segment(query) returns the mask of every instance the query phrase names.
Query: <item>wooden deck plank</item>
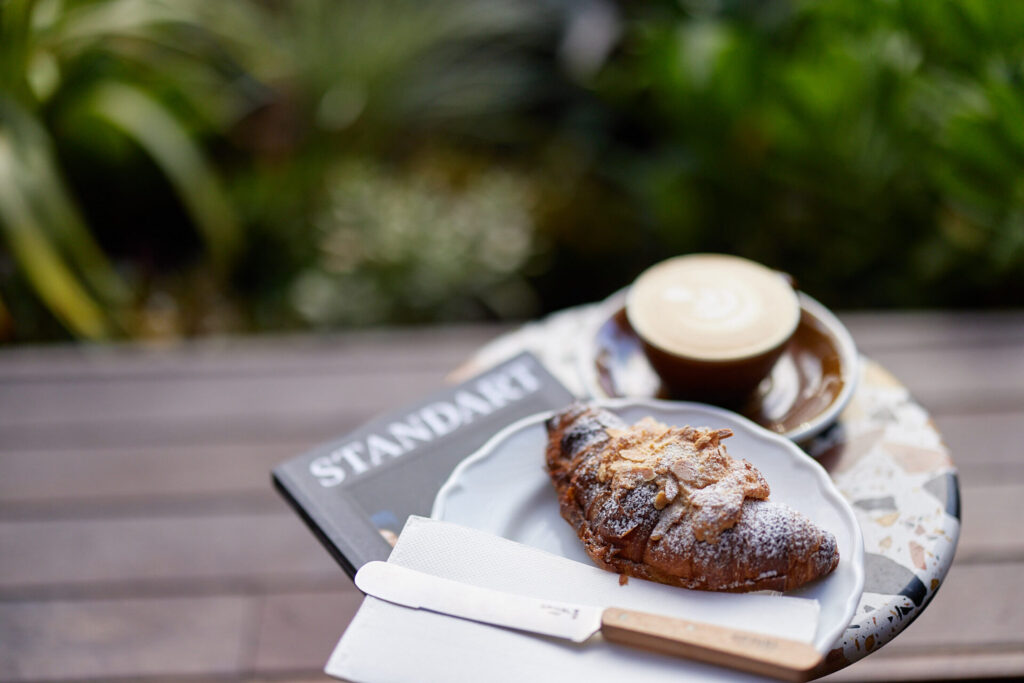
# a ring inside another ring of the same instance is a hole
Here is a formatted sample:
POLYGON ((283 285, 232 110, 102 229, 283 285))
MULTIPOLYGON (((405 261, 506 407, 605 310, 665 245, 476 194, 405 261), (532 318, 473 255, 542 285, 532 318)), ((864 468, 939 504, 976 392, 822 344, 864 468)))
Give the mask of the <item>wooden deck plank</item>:
POLYGON ((256 441, 250 443, 203 445, 190 448, 174 447, 123 448, 0 452, 0 507, 21 503, 50 503, 57 507, 100 500, 143 499, 152 501, 166 497, 200 497, 222 498, 237 493, 271 494, 269 474, 272 467, 289 458, 298 455, 314 445, 313 441, 294 441, 276 442, 256 441))
POLYGON ((911 392, 913 396, 935 415, 952 414, 1019 411, 1024 409, 1024 352, 1020 343, 1009 343, 987 348, 983 354, 968 348, 879 350, 870 357, 893 373, 911 392))
MULTIPOLYGON (((206 376, 175 376, 126 381, 114 377, 62 382, 6 382, 0 386, 0 430, 23 425, 100 422, 112 428, 131 421, 160 419, 174 423, 213 416, 228 422, 261 415, 317 417, 348 413, 366 403, 372 410, 394 405, 404 398, 440 385, 446 372, 438 368, 427 367, 394 371, 350 369, 333 372, 326 370, 268 375, 206 376)), ((998 413, 1019 408, 1024 395, 1024 353, 1020 345, 1010 344, 978 353, 966 349, 908 350, 884 351, 872 357, 895 373, 923 403, 936 403, 943 413, 958 414, 970 411, 971 404, 1009 399, 998 413)), ((414 352, 428 356, 422 347, 414 352)))
MULTIPOLYGON (((350 368, 406 369, 431 363, 440 369, 453 369, 484 343, 515 327, 507 324, 470 324, 356 331, 318 335, 277 335, 219 338, 148 346, 135 344, 87 345, 58 344, 47 346, 8 347, 0 350, 0 380, 54 378, 62 380, 111 375, 120 377, 186 374, 221 375, 313 370, 335 371, 350 368), (431 349, 427 355, 409 354, 409 349, 431 349)), ((1017 311, 995 312, 875 311, 838 313, 863 351, 870 353, 892 348, 976 347, 989 344, 1024 343, 1024 313, 1017 311)))
MULTIPOLYGON (((267 680, 327 680, 318 672, 359 601, 359 595, 301 523, 270 491, 269 467, 313 444, 343 433, 374 414, 439 387, 445 374, 501 329, 473 326, 465 328, 205 342, 156 351, 127 347, 61 347, 0 350, 0 678, 4 680, 174 676, 267 680), (104 631, 137 635, 122 646, 104 644, 104 631)), ((1024 465, 1019 446, 1024 429, 1024 314, 845 314, 860 347, 899 377, 934 415, 961 473, 964 525, 954 568, 932 605, 911 628, 878 653, 837 675, 836 680, 899 680, 1024 674, 1024 600, 1024 540, 1014 518, 1024 496, 1024 465)))
POLYGON ((261 683, 275 681, 286 681, 289 683, 337 683, 338 679, 328 676, 325 673, 313 674, 291 672, 277 673, 276 672, 244 677, 242 680, 246 683, 261 683))
POLYGON ((240 671, 245 642, 251 630, 257 599, 249 597, 208 597, 198 598, 25 602, 0 603, 0 681, 19 681, 58 679, 85 679, 108 680, 115 677, 145 678, 150 676, 232 674, 240 671))
MULTIPOLYGON (((0 521, 0 583, 0 594, 33 595, 47 587, 52 595, 96 583, 127 582, 140 588, 166 581, 239 582, 255 586, 275 586, 286 580, 312 582, 331 580, 339 573, 338 568, 303 525, 282 503, 276 511, 212 515, 172 515, 143 518, 102 518, 0 521)), ((1016 533, 1017 516, 1007 514, 1024 496, 1024 483, 962 487, 965 522, 957 558, 960 563, 1024 559, 1024 535, 1016 533)))
POLYGON ((124 379, 150 379, 173 376, 210 376, 296 374, 357 370, 400 371, 430 367, 442 371, 452 370, 483 344, 511 328, 507 325, 475 324, 400 328, 313 335, 274 335, 220 338, 151 345, 129 343, 100 345, 82 344, 58 344, 47 346, 6 347, 0 350, 0 382, 23 381, 37 382, 111 378, 124 379))
POLYGON ((908 348, 912 349, 950 347, 977 348, 994 344, 1003 345, 1009 343, 1024 344, 1024 312, 1020 311, 900 311, 839 312, 838 316, 848 328, 860 349, 869 354, 892 348, 908 348))
POLYGON ((1019 680, 1024 669, 1024 652, 1017 651, 1003 652, 960 652, 954 653, 932 652, 913 655, 902 654, 891 656, 883 649, 878 653, 838 672, 817 680, 829 683, 877 681, 993 680, 998 679, 1019 680))
MULTIPOLYGON (((332 415, 355 396, 378 409, 398 403, 397 397, 417 395, 424 385, 436 386, 449 367, 450 348, 412 339, 395 354, 406 359, 404 366, 394 367, 345 362, 333 368, 326 351, 323 364, 274 371, 222 373, 168 372, 129 378, 116 372, 95 376, 57 378, 44 382, 13 377, 0 384, 0 428, 37 424, 104 422, 112 428, 131 421, 159 419, 173 422, 212 416, 228 421, 269 414, 277 416, 300 415, 304 417, 332 415)), ((1004 339, 978 354, 972 347, 879 348, 871 356, 897 373, 921 401, 943 412, 956 412, 966 407, 998 403, 1009 408, 1024 408, 1024 357, 1020 340, 1004 339)), ((345 359, 345 351, 337 351, 337 359, 345 359)))
MULTIPOLYGON (((955 558, 956 563, 961 564, 991 561, 1024 560, 1024 536, 1021 532, 1021 503, 1024 499, 1024 481, 1017 480, 979 486, 965 485, 961 488, 963 519, 960 539, 955 558)), ((1019 580, 1024 580, 1022 573, 1019 580)))
POLYGON ((944 415, 936 417, 936 424, 957 466, 964 477, 986 482, 1011 481, 1024 482, 1024 411, 976 414, 944 415))
MULTIPOLYGON (((225 634, 237 639, 248 630, 253 608, 244 604, 249 598, 219 598, 194 599, 0 603, 0 620, 19 635, 5 644, 21 654, 15 659, 0 656, 0 664, 17 660, 20 670, 0 669, 5 680, 78 675, 108 676, 123 675, 116 667, 139 666, 138 675, 152 671, 154 658, 168 656, 152 650, 169 640, 182 647, 182 634, 166 632, 180 621, 189 627, 185 633, 194 635, 190 625, 210 623, 203 608, 210 608, 217 617, 217 642, 223 643, 225 634), (101 638, 108 637, 118 644, 122 633, 134 634, 139 639, 84 669, 80 658, 105 647, 101 638), (86 640, 81 653, 72 648, 73 661, 54 664, 39 659, 52 659, 52 642, 73 637, 86 640), (102 629, 97 635, 91 627, 81 627, 94 621, 117 626, 113 636, 102 629), (32 639, 31 657, 26 657, 20 639, 32 639)), ((897 639, 873 656, 840 673, 836 680, 862 680, 886 671, 886 680, 908 680, 944 677, 953 652, 989 660, 989 670, 1002 674, 1021 671, 1006 669, 1021 659, 1005 656, 1024 649, 1024 614, 1018 608, 1024 589, 1018 580, 1024 571, 1024 564, 955 566, 931 607, 897 639), (977 586, 999 586, 1000 590, 980 593, 977 586)), ((260 610, 257 646, 250 660, 240 660, 206 650, 205 673, 238 669, 262 677, 315 674, 359 604, 360 595, 351 588, 266 598, 260 610)), ((163 673, 191 673, 172 663, 163 673)), ((243 649, 240 644, 232 651, 238 659, 243 649)))
MULTIPOLYGON (((196 501, 204 497, 213 502, 243 494, 265 501, 271 497, 268 472, 274 465, 313 446, 317 439, 272 440, 240 437, 230 443, 198 444, 191 446, 154 446, 0 451, 0 511, 33 505, 56 511, 65 510, 71 516, 96 504, 109 509, 123 502, 126 511, 135 512, 149 504, 158 508, 162 499, 196 501)), ((977 484, 1024 481, 1024 462, 1020 450, 1024 412, 995 415, 964 415, 940 417, 937 423, 966 484, 977 484)))
POLYGON ((988 647, 996 650, 1010 646, 1024 648, 1024 610, 1019 609, 1024 602, 1024 562, 969 565, 955 562, 935 599, 906 630, 883 649, 894 653, 939 652, 950 649, 972 649, 978 651, 988 647))
POLYGON ((349 370, 343 373, 312 372, 304 375, 284 374, 268 376, 194 377, 169 377, 139 381, 123 381, 116 379, 84 379, 71 382, 25 383, 11 382, 0 387, 0 431, 9 426, 100 422, 109 429, 118 429, 137 421, 160 421, 186 426, 190 420, 214 417, 227 423, 242 420, 257 420, 264 416, 333 419, 339 415, 380 410, 403 402, 403 397, 416 396, 442 384, 444 372, 434 368, 393 372, 349 370))
MULTIPOLYGON (((272 441, 254 437, 234 439, 231 443, 159 447, 121 447, 0 451, 0 517, 4 518, 133 515, 147 512, 167 514, 186 509, 211 511, 222 515, 226 511, 267 511, 277 499, 269 485, 269 471, 274 465, 315 445, 317 438, 272 441)), ((1024 480, 1024 458, 1019 454, 1024 413, 941 416, 937 422, 961 472, 962 483, 967 487, 1024 480)))
POLYGON ((347 627, 362 601, 363 596, 353 585, 349 590, 317 592, 268 596, 263 603, 259 633, 252 670, 260 673, 314 671, 322 669, 341 634, 347 627))
POLYGON ((26 595, 31 594, 61 595, 63 591, 93 584, 127 583, 142 591, 172 582, 177 585, 218 583, 226 593, 232 583, 253 587, 314 580, 333 581, 342 576, 340 569, 296 516, 283 509, 277 513, 213 516, 101 519, 0 522, 0 594, 26 595))
MULTIPOLYGON (((986 666, 1008 673, 1007 667, 1024 665, 1020 657, 1008 659, 1004 656, 1011 653, 1024 654, 1024 613, 1017 608, 1024 595, 1024 587, 1019 580, 1024 574, 1024 563, 958 567, 951 571, 932 605, 896 639, 868 658, 841 672, 841 680, 907 680, 945 677, 942 667, 929 664, 932 657, 947 658, 952 650, 973 657, 985 657, 991 660, 986 666), (897 666, 886 676, 874 663, 877 657, 889 662, 908 660, 916 662, 916 667, 897 666), (981 598, 978 586, 999 586, 1000 590, 987 592, 981 598), (929 676, 920 676, 920 666, 928 671, 929 676)), ((261 630, 261 650, 256 667, 259 672, 319 670, 335 642, 323 633, 342 633, 335 624, 349 619, 358 605, 358 594, 338 591, 305 594, 268 599, 268 604, 277 603, 267 609, 266 628, 261 630), (303 634, 321 634, 314 645, 302 643, 303 634), (268 616, 275 611, 281 612, 276 616, 268 616)), ((1012 669, 1017 674, 1024 668, 1012 669)))
MULTIPOLYGON (((118 448, 185 448, 252 443, 262 441, 295 441, 318 442, 332 439, 353 429, 386 409, 396 407, 394 403, 376 406, 362 402, 356 406, 340 405, 332 412, 315 416, 295 414, 241 416, 230 420, 217 415, 201 416, 183 423, 155 418, 147 420, 136 419, 126 423, 111 424, 106 422, 62 422, 26 424, 0 428, 0 450, 16 451, 97 449, 118 448)), ((422 389, 429 391, 440 386, 431 381, 428 387, 406 386, 409 390, 422 389)))
MULTIPOLYGON (((9 450, 183 446, 221 444, 262 440, 321 440, 340 434, 375 414, 442 386, 443 373, 437 370, 420 373, 405 373, 239 379, 221 382, 215 379, 189 378, 167 383, 102 381, 90 387, 78 383, 35 385, 23 392, 16 385, 0 385, 0 449, 9 450)), ((885 364, 911 388, 915 396, 940 420, 946 417, 1018 415, 1024 412, 1024 354, 1018 348, 1006 348, 980 357, 963 351, 926 353, 900 352, 885 364)))
POLYGON ((925 680, 932 679, 1019 676, 1024 672, 1024 612, 1019 608, 1024 601, 1024 563, 966 565, 955 563, 934 600, 918 619, 893 641, 869 657, 825 679, 829 681, 883 680, 925 680))
MULTIPOLYGON (((45 589, 56 596, 95 583, 127 582, 143 591, 147 585, 170 581, 242 581, 248 585, 273 586, 287 580, 309 582, 331 580, 339 570, 299 520, 281 502, 275 502, 272 509, 244 513, 203 511, 144 517, 121 516, 85 518, 81 515, 66 518, 10 520, 0 522, 0 586, 0 594, 34 595, 45 589)), ((1008 514, 1024 496, 1024 483, 1009 482, 976 486, 967 481, 962 488, 965 522, 957 560, 961 562, 1024 560, 1024 535, 1016 533, 1017 516, 1008 514)))

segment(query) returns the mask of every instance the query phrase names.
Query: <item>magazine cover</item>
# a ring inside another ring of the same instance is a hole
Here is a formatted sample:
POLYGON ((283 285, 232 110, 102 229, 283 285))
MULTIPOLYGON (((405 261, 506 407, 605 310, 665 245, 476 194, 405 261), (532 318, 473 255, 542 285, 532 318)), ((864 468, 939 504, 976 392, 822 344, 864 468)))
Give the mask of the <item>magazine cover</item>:
POLYGON ((567 405, 574 397, 529 353, 523 353, 484 373, 373 420, 342 438, 322 445, 273 469, 274 484, 351 577, 365 562, 387 559, 392 547, 387 539, 396 536, 410 515, 429 515, 436 495, 456 465, 506 425, 527 416, 567 405))

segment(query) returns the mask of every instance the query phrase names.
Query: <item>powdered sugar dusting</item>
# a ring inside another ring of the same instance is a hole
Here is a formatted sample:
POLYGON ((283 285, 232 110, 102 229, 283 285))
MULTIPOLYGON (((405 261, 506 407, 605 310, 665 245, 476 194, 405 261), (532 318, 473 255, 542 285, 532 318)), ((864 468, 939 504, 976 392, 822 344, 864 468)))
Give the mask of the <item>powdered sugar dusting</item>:
POLYGON ((648 417, 628 428, 606 411, 576 405, 549 422, 548 466, 559 494, 563 516, 575 526, 590 556, 605 568, 688 587, 716 590, 787 590, 832 570, 838 561, 834 538, 788 506, 767 502, 769 488, 760 472, 747 462, 730 457, 721 443, 732 431, 689 427, 669 427, 648 417))

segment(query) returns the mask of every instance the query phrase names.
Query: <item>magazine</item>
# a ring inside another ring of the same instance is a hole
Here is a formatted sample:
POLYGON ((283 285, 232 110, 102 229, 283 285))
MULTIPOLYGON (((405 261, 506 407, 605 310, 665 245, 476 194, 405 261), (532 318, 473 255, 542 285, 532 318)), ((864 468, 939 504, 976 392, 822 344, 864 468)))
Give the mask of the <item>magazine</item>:
POLYGON ((574 398, 543 366, 533 354, 523 353, 470 379, 377 418, 341 438, 322 445, 273 469, 273 483, 351 577, 365 562, 387 559, 394 539, 410 515, 429 516, 435 496, 456 465, 504 427, 524 417, 565 406, 574 398))

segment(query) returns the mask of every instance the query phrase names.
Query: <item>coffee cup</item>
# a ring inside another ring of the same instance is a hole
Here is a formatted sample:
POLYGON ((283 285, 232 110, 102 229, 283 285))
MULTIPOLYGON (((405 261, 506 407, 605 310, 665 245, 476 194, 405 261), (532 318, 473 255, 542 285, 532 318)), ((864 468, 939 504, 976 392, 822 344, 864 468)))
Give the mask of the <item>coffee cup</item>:
POLYGON ((670 259, 653 266, 639 276, 628 292, 626 307, 628 321, 640 340, 648 360, 674 398, 700 401, 735 407, 744 404, 771 370, 799 325, 801 313, 798 297, 787 277, 779 272, 744 258, 721 254, 691 254, 670 259))

